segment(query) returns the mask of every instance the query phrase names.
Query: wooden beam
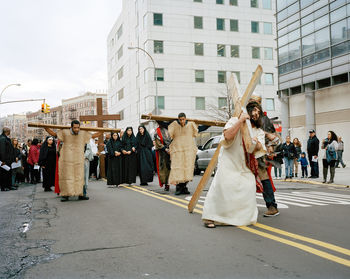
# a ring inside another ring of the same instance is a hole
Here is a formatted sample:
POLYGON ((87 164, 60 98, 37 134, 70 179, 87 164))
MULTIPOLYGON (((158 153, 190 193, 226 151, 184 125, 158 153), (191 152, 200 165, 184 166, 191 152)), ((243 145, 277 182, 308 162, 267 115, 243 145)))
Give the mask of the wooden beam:
MULTIPOLYGON (((231 78, 229 80, 228 87, 234 101, 236 101, 235 108, 235 112, 234 110, 233 116, 239 117, 239 116, 242 111, 242 107, 245 108, 255 88, 259 81, 260 77, 262 73, 262 68, 259 64, 245 91, 239 102, 238 101, 239 89, 239 85, 236 77, 231 74, 231 78)), ((188 205, 188 209, 189 213, 193 213, 193 211, 203 190, 208 182, 209 178, 217 164, 218 160, 219 153, 221 146, 221 142, 217 148, 212 158, 201 179, 188 205)), ((247 135, 248 127, 244 123, 245 127, 242 130, 242 136, 249 137, 249 132, 247 135)))
MULTIPOLYGON (((204 120, 192 119, 188 118, 185 120, 195 122, 196 124, 209 126, 213 126, 224 127, 226 123, 227 122, 222 121, 204 120)), ((141 119, 159 121, 173 121, 179 119, 176 117, 160 116, 156 115, 146 114, 142 114, 141 117, 141 119)))
POLYGON ((79 120, 82 121, 100 121, 117 120, 121 120, 120 115, 118 114, 113 114, 109 115, 89 115, 79 116, 79 120))
MULTIPOLYGON (((72 127, 70 126, 60 125, 46 124, 30 122, 28 123, 28 127, 46 128, 57 129, 69 129, 72 127)), ((109 128, 91 127, 80 127, 81 130, 88 131, 92 131, 115 132, 120 132, 120 129, 114 128, 109 128)))

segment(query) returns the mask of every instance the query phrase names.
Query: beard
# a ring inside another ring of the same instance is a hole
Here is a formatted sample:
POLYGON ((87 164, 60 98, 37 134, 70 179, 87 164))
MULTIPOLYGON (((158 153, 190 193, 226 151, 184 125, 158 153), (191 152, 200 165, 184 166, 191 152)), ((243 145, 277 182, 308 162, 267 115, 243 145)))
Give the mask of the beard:
POLYGON ((261 117, 260 117, 256 120, 255 120, 251 118, 250 121, 253 126, 257 128, 261 128, 262 124, 261 117))

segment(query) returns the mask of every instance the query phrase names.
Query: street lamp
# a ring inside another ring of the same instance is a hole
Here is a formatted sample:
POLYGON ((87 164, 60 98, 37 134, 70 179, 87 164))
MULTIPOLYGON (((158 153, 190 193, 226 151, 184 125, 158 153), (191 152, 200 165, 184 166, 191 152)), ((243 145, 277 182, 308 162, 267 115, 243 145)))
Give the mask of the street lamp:
POLYGON ((0 95, 0 104, 1 102, 1 98, 3 93, 8 87, 13 86, 21 86, 21 84, 10 84, 6 86, 5 86, 1 92, 0 95))
POLYGON ((136 49, 140 50, 147 54, 148 56, 151 60, 152 61, 155 75, 156 94, 155 105, 156 108, 155 109, 156 115, 158 115, 158 93, 157 78, 157 74, 155 65, 154 61, 152 57, 145 49, 138 47, 131 47, 129 46, 128 48, 129 50, 136 49))

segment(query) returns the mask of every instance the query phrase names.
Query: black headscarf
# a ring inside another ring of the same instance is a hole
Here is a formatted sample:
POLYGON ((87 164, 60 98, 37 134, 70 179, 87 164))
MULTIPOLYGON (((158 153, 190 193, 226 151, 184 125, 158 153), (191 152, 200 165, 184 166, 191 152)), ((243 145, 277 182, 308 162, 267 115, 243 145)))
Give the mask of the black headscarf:
MULTIPOLYGON (((40 149, 38 165, 39 164, 40 166, 43 165, 47 158, 49 148, 54 149, 56 152, 56 148, 55 139, 51 136, 47 136, 45 140, 40 149), (52 138, 53 140, 52 146, 50 147, 48 146, 48 142, 47 142, 49 138, 52 138)), ((36 144, 35 144, 35 140, 37 140, 38 139, 34 139, 32 143, 34 145, 37 145, 37 141, 36 144)))
POLYGON ((127 151, 130 151, 134 146, 136 149, 137 143, 136 138, 133 132, 133 128, 131 127, 127 127, 123 135, 122 140, 123 149, 127 151), (130 137, 127 135, 127 131, 130 129, 131 129, 132 133, 130 137))
POLYGON ((111 132, 111 137, 108 141, 106 145, 108 153, 108 154, 110 157, 114 157, 114 155, 115 151, 120 152, 121 152, 122 144, 119 134, 116 132, 111 132), (117 134, 117 138, 115 141, 113 138, 113 134, 115 133, 117 134))
POLYGON ((138 128, 138 132, 136 137, 137 143, 139 147, 145 147, 152 148, 153 144, 153 142, 149 134, 144 125, 140 125, 138 128), (139 131, 139 129, 142 127, 144 130, 144 134, 142 135, 139 131))

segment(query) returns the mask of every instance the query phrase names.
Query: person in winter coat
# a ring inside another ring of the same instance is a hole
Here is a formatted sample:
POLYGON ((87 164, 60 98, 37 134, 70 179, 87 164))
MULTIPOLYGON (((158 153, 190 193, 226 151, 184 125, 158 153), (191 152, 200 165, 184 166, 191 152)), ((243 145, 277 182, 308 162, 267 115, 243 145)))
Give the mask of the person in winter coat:
POLYGON ((294 159, 294 166, 293 177, 298 177, 298 161, 300 157, 301 152, 302 152, 301 148, 301 144, 298 138, 294 138, 293 141, 294 147, 295 145, 296 153, 296 157, 294 159))
POLYGON ((8 168, 11 168, 11 165, 14 159, 13 155, 14 153, 13 146, 9 137, 11 131, 8 127, 4 127, 1 135, 0 136, 0 166, 1 164, 0 171, 0 181, 1 191, 17 190, 17 188, 12 186, 11 172, 8 168), (5 169, 7 165, 7 171, 6 169, 5 169))
POLYGON ((40 168, 38 162, 39 164, 39 159, 40 149, 38 145, 39 142, 37 138, 33 139, 31 147, 29 151, 28 159, 28 163, 30 167, 31 178, 31 182, 29 183, 34 184, 39 183, 40 179, 40 174, 39 170, 40 168))
POLYGON ((337 159, 337 155, 338 143, 336 134, 332 131, 328 131, 327 138, 322 141, 322 149, 325 149, 325 151, 322 162, 323 162, 323 183, 326 183, 327 177, 328 171, 328 167, 330 167, 330 179, 327 183, 332 183, 334 182, 335 172, 335 166, 337 159))
POLYGON ((285 171, 286 179, 291 178, 292 178, 293 171, 293 167, 294 159, 297 155, 297 152, 293 143, 291 143, 290 138, 289 136, 286 137, 286 141, 282 146, 283 154, 285 167, 285 171))
MULTIPOLYGON (((19 148, 18 140, 17 138, 13 138, 12 140, 13 150, 14 153, 13 154, 14 163, 19 163, 17 162, 21 161, 22 154, 19 148)), ((19 176, 22 170, 22 165, 19 166, 11 169, 12 175, 12 186, 18 188, 18 183, 19 176)))
POLYGON ((41 168, 42 168, 43 174, 43 187, 45 192, 52 191, 51 187, 55 185, 55 181, 56 161, 56 146, 53 136, 49 136, 42 145, 40 149, 39 159, 38 163, 41 168))
POLYGON ((309 162, 310 162, 311 174, 310 178, 318 178, 319 176, 318 156, 319 148, 319 141, 315 133, 315 129, 314 131, 313 129, 309 131, 309 138, 307 144, 307 150, 309 162))

